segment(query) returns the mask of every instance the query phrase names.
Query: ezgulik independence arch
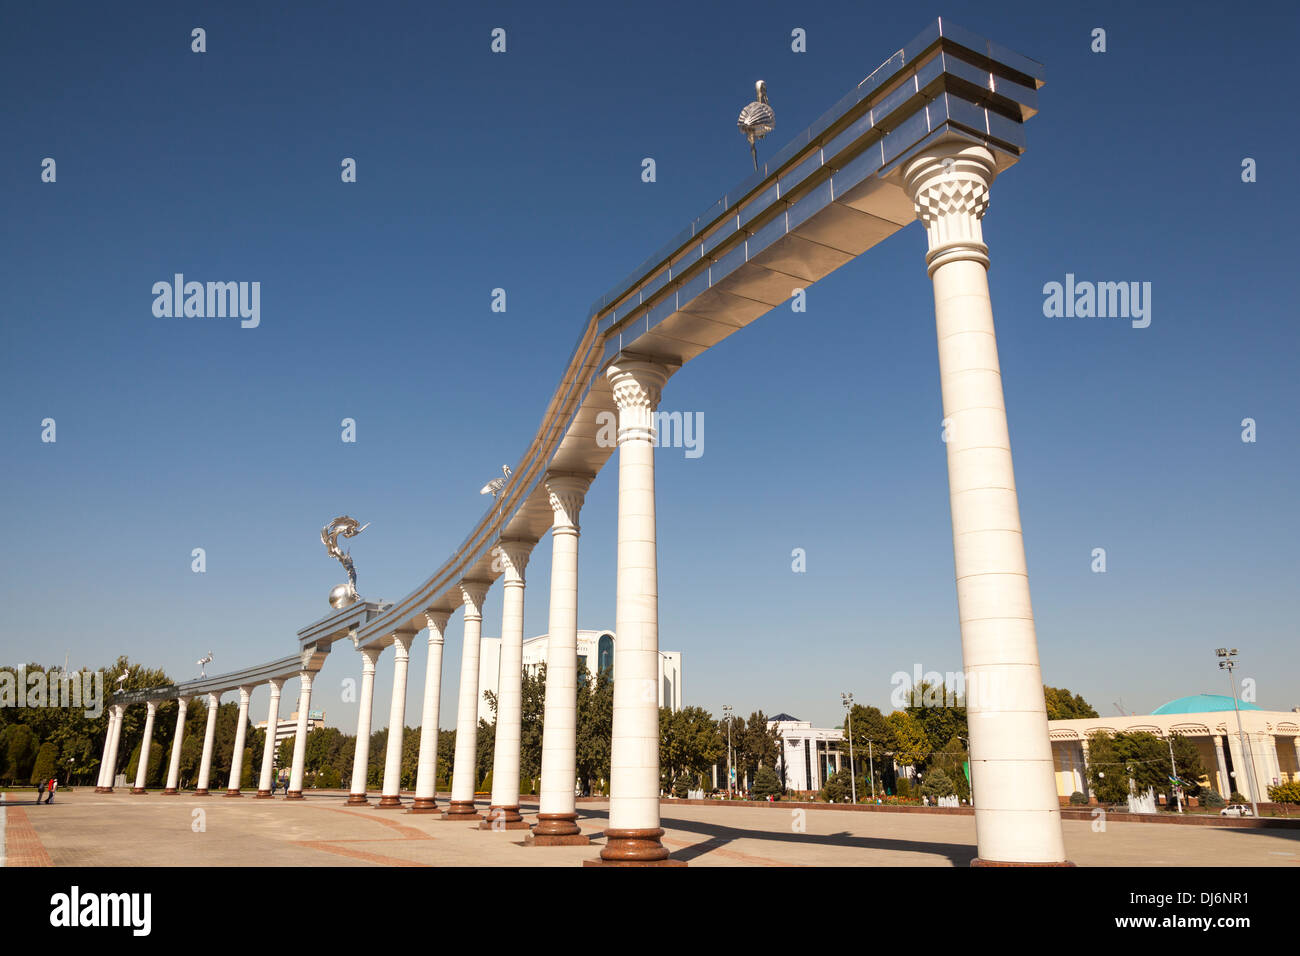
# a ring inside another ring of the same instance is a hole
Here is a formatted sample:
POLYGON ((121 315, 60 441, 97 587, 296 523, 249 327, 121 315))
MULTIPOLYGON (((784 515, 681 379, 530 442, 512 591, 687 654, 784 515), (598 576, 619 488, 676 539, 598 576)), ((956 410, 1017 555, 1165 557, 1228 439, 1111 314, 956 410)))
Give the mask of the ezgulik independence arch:
MULTIPOLYGON (((599 413, 617 414, 618 487, 616 635, 609 819, 601 863, 672 864, 660 840, 657 583, 654 413, 665 385, 693 358, 919 218, 929 241, 925 262, 934 293, 961 636, 968 686, 998 688, 967 699, 979 864, 1061 865, 1065 858, 987 276, 989 257, 981 226, 994 178, 1017 161, 1025 147, 1023 123, 1034 114, 1044 72, 1039 64, 939 19, 594 304, 533 439, 489 510, 445 563, 401 601, 384 605, 358 599, 298 631, 295 653, 243 671, 113 697, 98 789, 112 789, 124 711, 141 703, 148 709, 134 793, 143 793, 155 713, 160 700, 178 699, 179 710, 165 793, 176 794, 186 704, 206 695, 208 717, 197 793, 209 793, 217 703, 224 692, 239 691, 240 717, 227 796, 238 796, 250 693, 259 684, 270 684, 269 728, 277 726, 283 683, 300 679, 297 729, 287 799, 302 799, 304 754, 313 677, 334 645, 346 638, 360 655, 362 678, 351 803, 364 805, 376 665, 391 645, 394 675, 381 807, 397 808, 409 649, 419 631, 429 634, 417 783, 411 810, 496 828, 527 829, 518 809, 524 572, 532 548, 548 529, 553 536, 540 808, 531 839, 536 846, 588 842, 575 823, 576 648, 579 516, 586 489, 614 451, 596 440, 599 413), (504 586, 501 673, 489 819, 475 811, 476 714, 483 601, 498 577, 504 586), (464 608, 464 629, 452 795, 445 809, 435 805, 435 761, 444 632, 453 613, 464 608)), ((267 734, 257 797, 270 797, 275 734, 267 734)))

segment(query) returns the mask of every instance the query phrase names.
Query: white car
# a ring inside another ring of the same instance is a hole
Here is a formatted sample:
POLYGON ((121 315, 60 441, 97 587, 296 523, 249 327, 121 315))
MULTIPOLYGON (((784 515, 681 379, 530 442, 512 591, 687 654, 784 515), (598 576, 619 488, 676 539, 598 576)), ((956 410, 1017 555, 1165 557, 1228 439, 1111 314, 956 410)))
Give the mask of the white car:
POLYGON ((1244 817, 1253 815, 1250 807, 1239 804, 1225 806, 1221 811, 1221 815, 1228 816, 1244 817))

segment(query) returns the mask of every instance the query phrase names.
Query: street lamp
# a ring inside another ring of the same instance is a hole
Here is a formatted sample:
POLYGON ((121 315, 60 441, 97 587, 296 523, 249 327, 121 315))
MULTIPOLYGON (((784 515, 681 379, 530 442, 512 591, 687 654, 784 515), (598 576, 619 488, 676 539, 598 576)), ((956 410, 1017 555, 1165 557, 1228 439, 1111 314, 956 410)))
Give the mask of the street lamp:
POLYGON ((851 722, 851 709, 854 701, 852 693, 841 693, 842 701, 847 713, 847 721, 848 735, 850 747, 850 767, 852 800, 855 806, 857 802, 856 795, 856 779, 854 767, 854 755, 851 722))
POLYGON ((1258 819, 1257 797, 1258 787, 1254 772, 1253 757, 1249 749, 1249 743, 1242 726, 1236 686, 1233 670, 1237 663, 1235 659, 1238 653, 1237 649, 1218 648, 1215 653, 1220 659, 1219 668, 1227 671, 1237 723, 1242 752, 1247 765, 1247 777, 1249 784, 1252 809, 1254 816, 1258 819))
POLYGON ((733 779, 732 756, 731 731, 731 724, 734 715, 732 705, 724 704, 722 708, 724 713, 724 718, 727 723, 727 785, 729 798, 733 797, 733 779))

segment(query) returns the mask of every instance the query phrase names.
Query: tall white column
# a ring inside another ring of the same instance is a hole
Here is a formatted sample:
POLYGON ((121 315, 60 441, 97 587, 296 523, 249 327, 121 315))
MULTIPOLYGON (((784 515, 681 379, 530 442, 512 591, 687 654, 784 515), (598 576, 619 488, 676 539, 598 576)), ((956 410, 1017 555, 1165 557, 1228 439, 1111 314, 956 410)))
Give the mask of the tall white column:
POLYGON ((489 583, 465 581, 461 586, 465 614, 452 790, 452 800, 441 819, 448 820, 475 820, 480 818, 474 807, 477 766, 477 704, 478 698, 482 608, 489 583))
POLYGON ((362 680, 359 698, 359 710, 354 755, 354 762, 347 805, 368 805, 367 794, 368 772, 373 703, 373 688, 377 661, 384 648, 376 646, 360 648, 362 656, 362 680))
POLYGON ((416 788, 411 812, 420 813, 440 812, 435 799, 439 731, 438 726, 444 633, 451 612, 430 610, 425 613, 428 630, 428 655, 426 667, 416 788))
POLYGON ((1091 788, 1089 777, 1089 765, 1090 759, 1089 742, 1087 737, 1080 737, 1081 763, 1081 768, 1080 773, 1082 780, 1082 784, 1080 788, 1085 795, 1091 800, 1093 794, 1091 788))
POLYGON ((499 830, 528 829, 519 812, 519 792, 522 702, 522 652, 524 617, 525 570, 534 542, 509 540, 500 542, 499 552, 504 574, 503 610, 492 790, 489 813, 481 825, 482 829, 499 830))
POLYGON ((591 479, 585 476, 547 475, 546 486, 553 511, 551 572, 539 814, 533 833, 535 845, 585 845, 590 841, 577 825, 575 794, 576 773, 577 681, 577 625, 579 514, 591 479))
POLYGON ((1233 789, 1232 780, 1228 774, 1221 735, 1216 734, 1212 737, 1216 756, 1218 771, 1218 792, 1226 801, 1233 789))
POLYGON ((260 775, 256 798, 271 798, 271 783, 274 767, 279 712, 282 688, 286 678, 274 678, 269 681, 270 697, 260 775))
POLYGON ((379 808, 397 808, 401 806, 400 795, 401 761, 404 736, 404 725, 406 698, 406 689, 409 667, 409 650, 414 637, 414 633, 397 633, 393 635, 394 667, 386 751, 385 767, 379 808))
POLYGON ((1293 736, 1293 747, 1296 756, 1297 772, 1292 775, 1292 782, 1300 781, 1300 736, 1293 736))
POLYGON ((188 698, 182 697, 177 700, 178 708, 176 726, 172 746, 167 782, 163 795, 174 795, 178 794, 180 754, 183 742, 185 727, 185 720, 189 702, 188 698))
POLYGON ((249 704, 253 687, 246 685, 239 687, 240 707, 232 757, 231 768, 226 797, 241 797, 240 787, 249 704))
POLYGON ((147 715, 138 763, 135 784, 131 792, 137 794, 147 793, 145 785, 149 760, 153 729, 157 708, 157 701, 146 701, 147 715))
POLYGON ((111 780, 110 776, 113 740, 117 721, 117 710, 116 705, 110 705, 103 750, 95 792, 98 793, 106 791, 111 780))
POLYGON ((215 736, 217 713, 220 701, 220 694, 210 692, 207 696, 207 717, 204 742, 199 775, 196 791, 196 796, 209 796, 209 785, 211 766, 215 736))
POLYGON ((1065 855, 994 326, 987 280, 988 256, 981 225, 996 169, 993 155, 984 147, 959 142, 938 145, 907 164, 904 182, 928 236, 927 268, 933 283, 947 453, 958 604, 965 667, 972 770, 978 802, 975 809, 979 864, 1064 864, 1065 855))
POLYGON ((619 471, 616 624, 609 822, 600 860, 611 863, 663 863, 669 856, 661 841, 659 797, 659 677, 654 457, 655 443, 654 415, 668 371, 660 365, 640 361, 617 362, 606 371, 619 412, 618 443, 619 471))
POLYGON ((289 785, 284 799, 303 799, 302 789, 303 785, 306 740, 310 709, 310 701, 314 671, 305 669, 300 672, 300 693, 298 705, 298 716, 289 785))
POLYGON ((105 784, 105 792, 112 792, 116 778, 116 769, 118 765, 120 742, 124 721, 125 705, 119 704, 114 706, 116 710, 116 719, 113 724, 109 757, 109 770, 105 784))

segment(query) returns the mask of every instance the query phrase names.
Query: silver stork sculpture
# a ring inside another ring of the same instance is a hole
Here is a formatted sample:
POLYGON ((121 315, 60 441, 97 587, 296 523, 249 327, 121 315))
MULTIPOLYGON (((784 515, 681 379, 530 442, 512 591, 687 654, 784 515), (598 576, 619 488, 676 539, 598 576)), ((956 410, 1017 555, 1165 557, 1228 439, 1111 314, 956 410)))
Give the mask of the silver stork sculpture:
POLYGON ((505 484, 507 480, 513 473, 507 464, 502 466, 503 476, 491 480, 484 486, 480 490, 480 494, 491 494, 494 500, 505 484))
POLYGON ((331 606, 337 609, 351 604, 359 600, 356 588, 356 574, 350 554, 339 547, 337 539, 340 535, 349 538, 358 535, 368 527, 369 523, 361 526, 355 518, 345 515, 335 518, 321 530, 321 539, 329 554, 342 564, 348 576, 348 583, 335 586, 330 592, 329 599, 331 606))
POLYGON ((748 140, 755 169, 757 172, 756 141, 764 137, 774 129, 774 112, 769 103, 765 82, 759 79, 755 86, 757 99, 743 108, 738 117, 738 127, 748 140))

